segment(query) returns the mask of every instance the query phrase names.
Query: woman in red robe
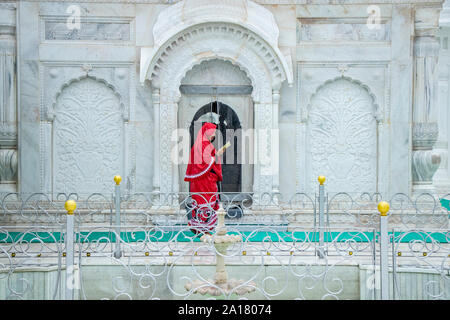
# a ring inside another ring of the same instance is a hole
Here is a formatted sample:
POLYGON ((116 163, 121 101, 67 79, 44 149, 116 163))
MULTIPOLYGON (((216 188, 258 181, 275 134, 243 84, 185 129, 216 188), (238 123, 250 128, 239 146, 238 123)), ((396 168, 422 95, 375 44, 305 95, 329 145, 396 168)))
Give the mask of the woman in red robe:
POLYGON ((190 153, 190 157, 184 180, 190 182, 190 191, 193 202, 189 207, 192 213, 192 217, 188 224, 195 234, 202 233, 211 233, 217 223, 217 216, 215 212, 219 207, 219 202, 217 182, 222 180, 222 171, 220 157, 223 152, 222 150, 216 151, 212 143, 215 137, 216 125, 212 123, 205 123, 199 131, 190 153))

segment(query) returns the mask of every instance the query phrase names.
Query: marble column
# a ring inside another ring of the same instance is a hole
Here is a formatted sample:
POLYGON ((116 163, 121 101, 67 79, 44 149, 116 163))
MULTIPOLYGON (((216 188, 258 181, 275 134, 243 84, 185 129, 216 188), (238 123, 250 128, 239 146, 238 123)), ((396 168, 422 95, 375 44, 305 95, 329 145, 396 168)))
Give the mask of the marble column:
POLYGON ((412 136, 412 188, 413 194, 425 192, 434 192, 434 187, 432 182, 433 176, 439 166, 441 159, 439 152, 433 149, 438 137, 437 109, 438 75, 438 69, 439 43, 436 37, 436 33, 438 29, 440 6, 431 6, 427 7, 415 7, 414 68, 414 86, 412 136))
POLYGON ((278 143, 279 135, 276 129, 274 131, 274 122, 279 120, 277 115, 275 120, 274 119, 274 112, 278 112, 278 108, 274 109, 274 105, 273 101, 278 102, 277 92, 275 93, 274 100, 267 102, 254 102, 255 124, 254 123, 255 133, 254 158, 255 162, 254 167, 253 202, 254 205, 264 204, 265 207, 269 207, 270 205, 278 202, 279 185, 278 162, 274 157, 278 156, 278 145, 272 146, 278 143))
POLYGON ((1 89, 0 100, 0 192, 13 192, 17 191, 17 170, 18 166, 17 149, 17 107, 16 90, 17 86, 16 81, 17 74, 16 63, 16 3, 2 3, 0 6, 0 91, 1 89))
POLYGON ((153 123, 154 129, 154 135, 155 139, 153 139, 154 145, 154 156, 153 171, 154 169, 153 176, 153 192, 160 192, 160 161, 159 163, 160 157, 160 139, 158 139, 160 132, 160 88, 154 88, 152 94, 153 105, 154 115, 153 123))
POLYGON ((272 116, 271 149, 272 159, 273 177, 272 192, 275 194, 279 193, 279 160, 280 152, 279 143, 280 145, 279 136, 279 109, 280 95, 280 91, 274 89, 272 95, 272 100, 273 104, 272 111, 272 116))
POLYGON ((433 176, 433 183, 438 193, 448 193, 450 189, 450 174, 448 156, 448 150, 450 138, 450 113, 449 109, 450 103, 450 52, 449 48, 450 30, 450 3, 444 2, 439 21, 439 29, 438 34, 440 41, 439 70, 439 92, 438 96, 439 110, 438 115, 439 135, 434 148, 440 152, 441 159, 441 163, 439 168, 433 176))
MULTIPOLYGON (((177 115, 176 113, 180 94, 173 93, 160 90, 159 99, 159 115, 155 122, 159 120, 159 131, 158 135, 159 139, 159 154, 155 153, 159 158, 158 171, 155 172, 155 175, 159 175, 159 191, 165 195, 178 191, 178 169, 172 158, 176 146, 176 142, 174 139, 177 127, 177 115)), ((157 192, 157 186, 153 189, 157 192)))
POLYGON ((258 102, 254 101, 254 136, 253 161, 253 184, 252 188, 254 196, 256 199, 259 192, 259 169, 260 171, 259 164, 259 155, 258 157, 259 148, 258 142, 259 134, 258 136, 259 124, 258 118, 259 113, 260 105, 258 102))

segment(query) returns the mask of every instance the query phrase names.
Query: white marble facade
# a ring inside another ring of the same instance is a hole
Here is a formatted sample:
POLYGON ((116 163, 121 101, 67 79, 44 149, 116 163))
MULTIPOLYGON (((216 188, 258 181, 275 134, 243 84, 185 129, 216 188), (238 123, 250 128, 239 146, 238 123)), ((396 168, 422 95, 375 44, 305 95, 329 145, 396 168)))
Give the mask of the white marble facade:
POLYGON ((438 0, 384 0, 374 5, 368 0, 331 1, 311 0, 193 0, 171 1, 160 0, 108 1, 36 1, 12 1, 0 4, 0 72, 2 83, 0 153, 0 191, 39 192, 73 192, 84 193, 113 191, 113 175, 120 174, 127 190, 139 192, 175 192, 188 190, 181 177, 184 167, 171 163, 171 153, 177 142, 172 133, 188 124, 197 110, 213 99, 207 94, 187 94, 180 91, 180 85, 211 86, 251 86, 251 92, 236 94, 218 93, 217 99, 235 109, 243 127, 269 133, 254 138, 254 157, 269 159, 242 170, 244 189, 255 193, 280 192, 286 200, 295 192, 315 193, 317 186, 317 175, 326 175, 328 191, 402 193, 410 194, 423 191, 450 192, 450 174, 447 157, 450 118, 448 92, 449 59, 446 28, 439 29, 439 19, 446 10, 438 0))

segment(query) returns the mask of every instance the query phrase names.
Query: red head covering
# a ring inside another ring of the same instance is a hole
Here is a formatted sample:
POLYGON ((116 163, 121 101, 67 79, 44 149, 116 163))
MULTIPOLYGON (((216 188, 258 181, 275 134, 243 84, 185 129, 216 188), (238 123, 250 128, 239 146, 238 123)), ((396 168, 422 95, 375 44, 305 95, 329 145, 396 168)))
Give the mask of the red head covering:
POLYGON ((209 135, 213 134, 216 129, 216 125, 212 123, 205 123, 199 131, 198 131, 196 139, 191 151, 186 173, 184 180, 187 181, 192 181, 203 176, 212 169, 214 170, 218 177, 218 181, 222 181, 222 173, 220 161, 216 161, 215 154, 216 150, 212 144, 206 136, 206 133, 209 137, 209 135))

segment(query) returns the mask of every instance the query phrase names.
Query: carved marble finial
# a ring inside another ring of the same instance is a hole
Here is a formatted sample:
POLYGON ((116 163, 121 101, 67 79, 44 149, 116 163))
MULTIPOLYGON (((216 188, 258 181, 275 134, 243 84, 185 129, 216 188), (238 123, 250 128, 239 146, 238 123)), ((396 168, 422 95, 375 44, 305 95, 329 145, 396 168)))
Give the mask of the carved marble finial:
POLYGON ((93 68, 91 64, 85 63, 87 64, 83 64, 82 68, 83 70, 86 74, 87 76, 91 70, 92 71, 93 68))
POLYGON ((341 76, 344 76, 344 73, 348 71, 349 67, 347 64, 339 64, 341 65, 337 65, 339 66, 337 67, 339 71, 341 74, 341 76))

